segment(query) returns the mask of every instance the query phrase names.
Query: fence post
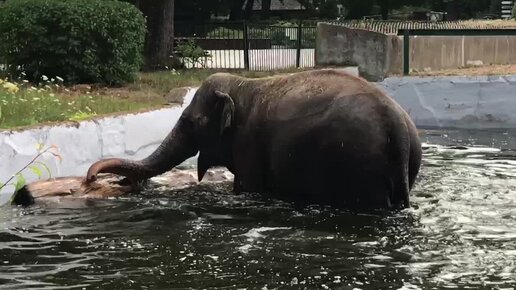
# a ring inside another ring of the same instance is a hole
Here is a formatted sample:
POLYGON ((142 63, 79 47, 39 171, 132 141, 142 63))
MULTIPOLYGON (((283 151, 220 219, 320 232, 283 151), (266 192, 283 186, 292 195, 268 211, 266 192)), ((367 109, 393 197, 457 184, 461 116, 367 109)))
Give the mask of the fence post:
POLYGON ((403 30, 403 61, 404 59, 403 66, 403 72, 405 76, 409 75, 410 69, 410 65, 409 61, 410 57, 410 34, 408 29, 403 30))
POLYGON ((248 25, 246 20, 244 20, 243 23, 243 36, 244 54, 244 66, 246 70, 249 70, 249 51, 248 32, 248 25))
POLYGON ((297 41, 296 45, 297 49, 296 54, 296 68, 299 68, 300 66, 301 49, 302 39, 301 41, 302 35, 302 20, 300 19, 298 24, 297 37, 297 41))

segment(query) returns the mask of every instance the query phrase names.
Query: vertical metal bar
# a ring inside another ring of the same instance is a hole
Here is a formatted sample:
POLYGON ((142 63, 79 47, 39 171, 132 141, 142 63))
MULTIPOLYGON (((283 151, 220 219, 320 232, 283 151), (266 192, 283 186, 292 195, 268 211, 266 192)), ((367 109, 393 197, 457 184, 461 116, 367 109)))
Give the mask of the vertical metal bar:
MULTIPOLYGON (((274 69, 277 66, 273 66, 273 64, 277 63, 279 67, 282 67, 282 61, 283 61, 281 57, 281 42, 277 42, 279 43, 274 47, 274 59, 270 60, 269 62, 269 66, 268 70, 270 71, 274 69)), ((279 35, 278 29, 275 27, 273 27, 273 31, 272 29, 274 35, 279 35)))
MULTIPOLYGON (((232 48, 234 49, 228 50, 230 55, 230 59, 232 59, 233 63, 233 67, 231 68, 236 68, 236 61, 234 47, 232 48)), ((229 24, 229 35, 228 37, 232 40, 230 41, 234 41, 235 37, 234 32, 235 32, 233 28, 232 24, 229 24)))
MULTIPOLYGON (((240 54, 238 48, 239 47, 235 47, 234 46, 233 52, 233 56, 235 64, 235 68, 240 68, 241 63, 240 62, 240 54)), ((235 39, 235 46, 236 46, 236 39, 239 39, 238 31, 238 27, 234 25, 232 25, 233 33, 233 37, 231 38, 235 39)))
POLYGON ((271 26, 270 30, 271 34, 271 57, 267 58, 266 70, 271 70, 271 61, 277 61, 279 65, 279 60, 277 55, 276 54, 276 48, 274 48, 274 44, 273 37, 275 32, 275 28, 271 26))
MULTIPOLYGON (((274 46, 273 36, 274 34, 274 27, 270 26, 269 31, 271 42, 271 54, 270 52, 271 57, 269 57, 266 59, 266 63, 264 67, 264 70, 269 70, 271 69, 270 64, 271 61, 275 61, 277 58, 276 54, 276 50, 274 46)), ((279 64, 279 59, 277 61, 279 64)))
MULTIPOLYGON (((228 62, 226 53, 228 51, 220 49, 222 50, 219 50, 219 55, 222 54, 220 68, 228 68, 228 62)), ((227 34, 226 36, 227 31, 225 27, 223 26, 219 26, 221 27, 220 31, 219 40, 217 41, 223 41, 220 39, 227 39, 227 34)))
MULTIPOLYGON (((241 50, 239 46, 238 49, 238 53, 239 63, 239 67, 237 68, 241 69, 242 67, 243 55, 243 53, 241 58, 241 54, 242 48, 241 50)), ((243 32, 242 30, 242 34, 238 34, 237 32, 238 38, 239 39, 243 39, 243 32)), ((237 27, 236 29, 238 29, 237 27)))
POLYGON ((297 42, 296 61, 296 68, 299 68, 300 66, 301 48, 302 40, 301 42, 302 34, 302 29, 303 29, 302 25, 302 21, 300 18, 299 20, 297 34, 297 42))
POLYGON ((244 66, 246 70, 249 70, 249 52, 248 33, 248 25, 246 20, 244 20, 243 23, 243 31, 244 57, 244 66))
MULTIPOLYGON (((259 50, 259 66, 257 69, 258 71, 262 70, 263 64, 264 66, 264 61, 266 53, 268 53, 268 51, 267 47, 261 47, 263 48, 259 50)), ((266 40, 266 28, 264 27, 260 27, 257 31, 257 34, 258 32, 260 36, 259 38, 263 41, 265 38, 266 40)))
POLYGON ((247 68, 251 71, 255 70, 257 65, 257 61, 256 56, 257 58, 256 41, 257 37, 256 36, 256 25, 250 25, 247 30, 248 36, 248 58, 249 68, 247 68))
POLYGON ((410 57, 410 34, 408 29, 405 29, 403 33, 403 72, 405 76, 409 75, 410 69, 410 65, 409 61, 410 57))

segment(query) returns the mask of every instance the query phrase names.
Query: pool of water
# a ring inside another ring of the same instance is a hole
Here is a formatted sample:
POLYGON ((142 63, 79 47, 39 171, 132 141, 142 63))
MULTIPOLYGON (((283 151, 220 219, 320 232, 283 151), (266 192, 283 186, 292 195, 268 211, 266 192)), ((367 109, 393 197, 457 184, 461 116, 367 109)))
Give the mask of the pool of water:
POLYGON ((158 183, 141 195, 112 200, 49 202, 27 208, 5 207, 0 210, 0 287, 11 289, 82 289, 104 288, 109 289, 286 289, 412 289, 447 288, 500 289, 516 286, 516 150, 515 132, 503 131, 423 131, 424 151, 423 168, 411 198, 411 208, 398 213, 382 215, 358 215, 326 207, 315 206, 298 207, 280 201, 265 199, 257 195, 232 196, 229 183, 173 191, 158 183))

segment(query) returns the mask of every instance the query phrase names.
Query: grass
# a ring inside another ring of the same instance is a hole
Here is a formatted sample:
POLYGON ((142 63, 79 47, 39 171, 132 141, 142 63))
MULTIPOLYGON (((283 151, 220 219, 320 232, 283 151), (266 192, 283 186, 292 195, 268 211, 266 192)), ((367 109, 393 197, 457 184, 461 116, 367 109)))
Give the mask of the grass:
MULTIPOLYGON (((56 122, 85 120, 107 114, 120 113, 159 108, 165 105, 167 101, 166 95, 173 89, 183 87, 198 86, 205 78, 214 73, 223 70, 199 69, 200 70, 170 71, 141 73, 136 82, 122 87, 103 87, 85 84, 68 87, 63 86, 59 80, 48 79, 37 85, 21 80, 15 81, 0 80, 0 130, 17 130, 32 126, 56 122)), ((297 69, 266 72, 236 71, 231 72, 247 77, 261 77, 281 73, 300 71, 297 69)))
POLYGON ((446 69, 433 71, 423 72, 411 72, 410 75, 413 76, 459 76, 463 75, 468 76, 494 75, 512 75, 516 74, 516 64, 509 64, 505 65, 491 65, 477 66, 465 67, 453 69, 446 69))
POLYGON ((0 129, 13 129, 22 126, 30 126, 49 122, 70 121, 78 121, 102 114, 124 111, 129 111, 146 108, 158 107, 159 103, 151 100, 147 102, 137 101, 129 101, 110 96, 91 95, 69 96, 65 94, 54 93, 50 90, 34 89, 21 88, 17 93, 0 90, 0 129))
MULTIPOLYGON (((0 80, 0 130, 17 130, 32 126, 56 122, 85 120, 108 114, 130 112, 161 108, 171 99, 167 97, 170 91, 176 88, 198 86, 207 76, 224 70, 204 69, 192 69, 177 72, 173 71, 152 72, 140 73, 137 82, 121 87, 105 87, 84 84, 68 87, 63 86, 59 80, 47 80, 37 85, 22 81, 12 81, 0 80)), ((453 69, 437 71, 411 73, 412 76, 488 75, 499 75, 516 74, 516 65, 493 65, 487 66, 453 69)), ((291 73, 301 69, 293 69, 265 72, 247 71, 243 70, 230 72, 243 76, 252 78, 268 76, 283 73, 291 73)), ((182 100, 176 98, 176 103, 182 100)))

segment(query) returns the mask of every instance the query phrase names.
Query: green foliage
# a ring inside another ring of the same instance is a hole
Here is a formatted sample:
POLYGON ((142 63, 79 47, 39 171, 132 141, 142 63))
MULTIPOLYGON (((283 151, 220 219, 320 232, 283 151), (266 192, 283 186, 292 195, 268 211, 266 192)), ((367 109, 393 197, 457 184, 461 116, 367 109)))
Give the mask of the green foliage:
POLYGON ((17 174, 16 173, 17 180, 15 184, 15 191, 17 191, 21 189, 26 183, 26 180, 23 174, 21 172, 17 174))
POLYGON ((196 66, 198 63, 201 67, 205 67, 205 63, 207 59, 211 58, 211 55, 205 50, 196 44, 194 40, 190 39, 189 40, 180 42, 176 47, 176 50, 180 57, 186 65, 190 65, 192 67, 196 66))
POLYGON ((63 157, 59 154, 57 146, 53 145, 46 148, 45 149, 43 144, 37 144, 37 153, 33 159, 31 160, 23 167, 15 173, 5 182, 0 182, 0 190, 1 190, 8 186, 13 186, 14 190, 13 194, 10 199, 13 200, 19 190, 26 185, 26 179, 23 173, 26 169, 30 169, 34 173, 37 175, 38 179, 42 179, 43 173, 40 166, 44 168, 48 174, 48 178, 52 178, 51 172, 48 166, 43 162, 36 160, 45 154, 49 154, 61 161, 63 157))
POLYGON ((275 45, 286 46, 290 45, 292 41, 290 39, 285 33, 285 30, 283 29, 274 29, 271 34, 271 41, 272 45, 275 45))
POLYGON ((17 77, 24 71, 28 80, 39 80, 44 74, 50 77, 61 76, 68 83, 102 83, 114 85, 133 81, 143 62, 142 54, 146 30, 145 18, 135 6, 125 2, 115 1, 87 0, 10 0, 0 7, 0 59, 8 65, 7 70, 11 77, 17 77))
POLYGON ((315 29, 308 29, 304 28, 306 29, 302 29, 302 35, 301 48, 315 48, 316 44, 316 33, 315 29))
POLYGON ((206 36, 208 38, 219 38, 238 39, 242 39, 243 37, 243 31, 242 29, 228 28, 220 26, 218 26, 208 32, 206 36))
POLYGON ((89 112, 84 112, 79 110, 77 113, 75 113, 69 117, 69 120, 74 121, 79 121, 86 120, 90 118, 91 118, 97 114, 89 112))
POLYGON ((31 84, 22 81, 18 83, 14 82, 8 82, 0 79, 0 129, 5 129, 22 126, 34 125, 46 122, 73 121, 79 121, 91 118, 96 115, 117 112, 139 110, 139 109, 155 107, 163 103, 158 99, 145 98, 136 100, 122 98, 110 95, 99 95, 89 91, 83 92, 72 92, 52 79, 44 81, 38 86, 34 88, 31 84))

